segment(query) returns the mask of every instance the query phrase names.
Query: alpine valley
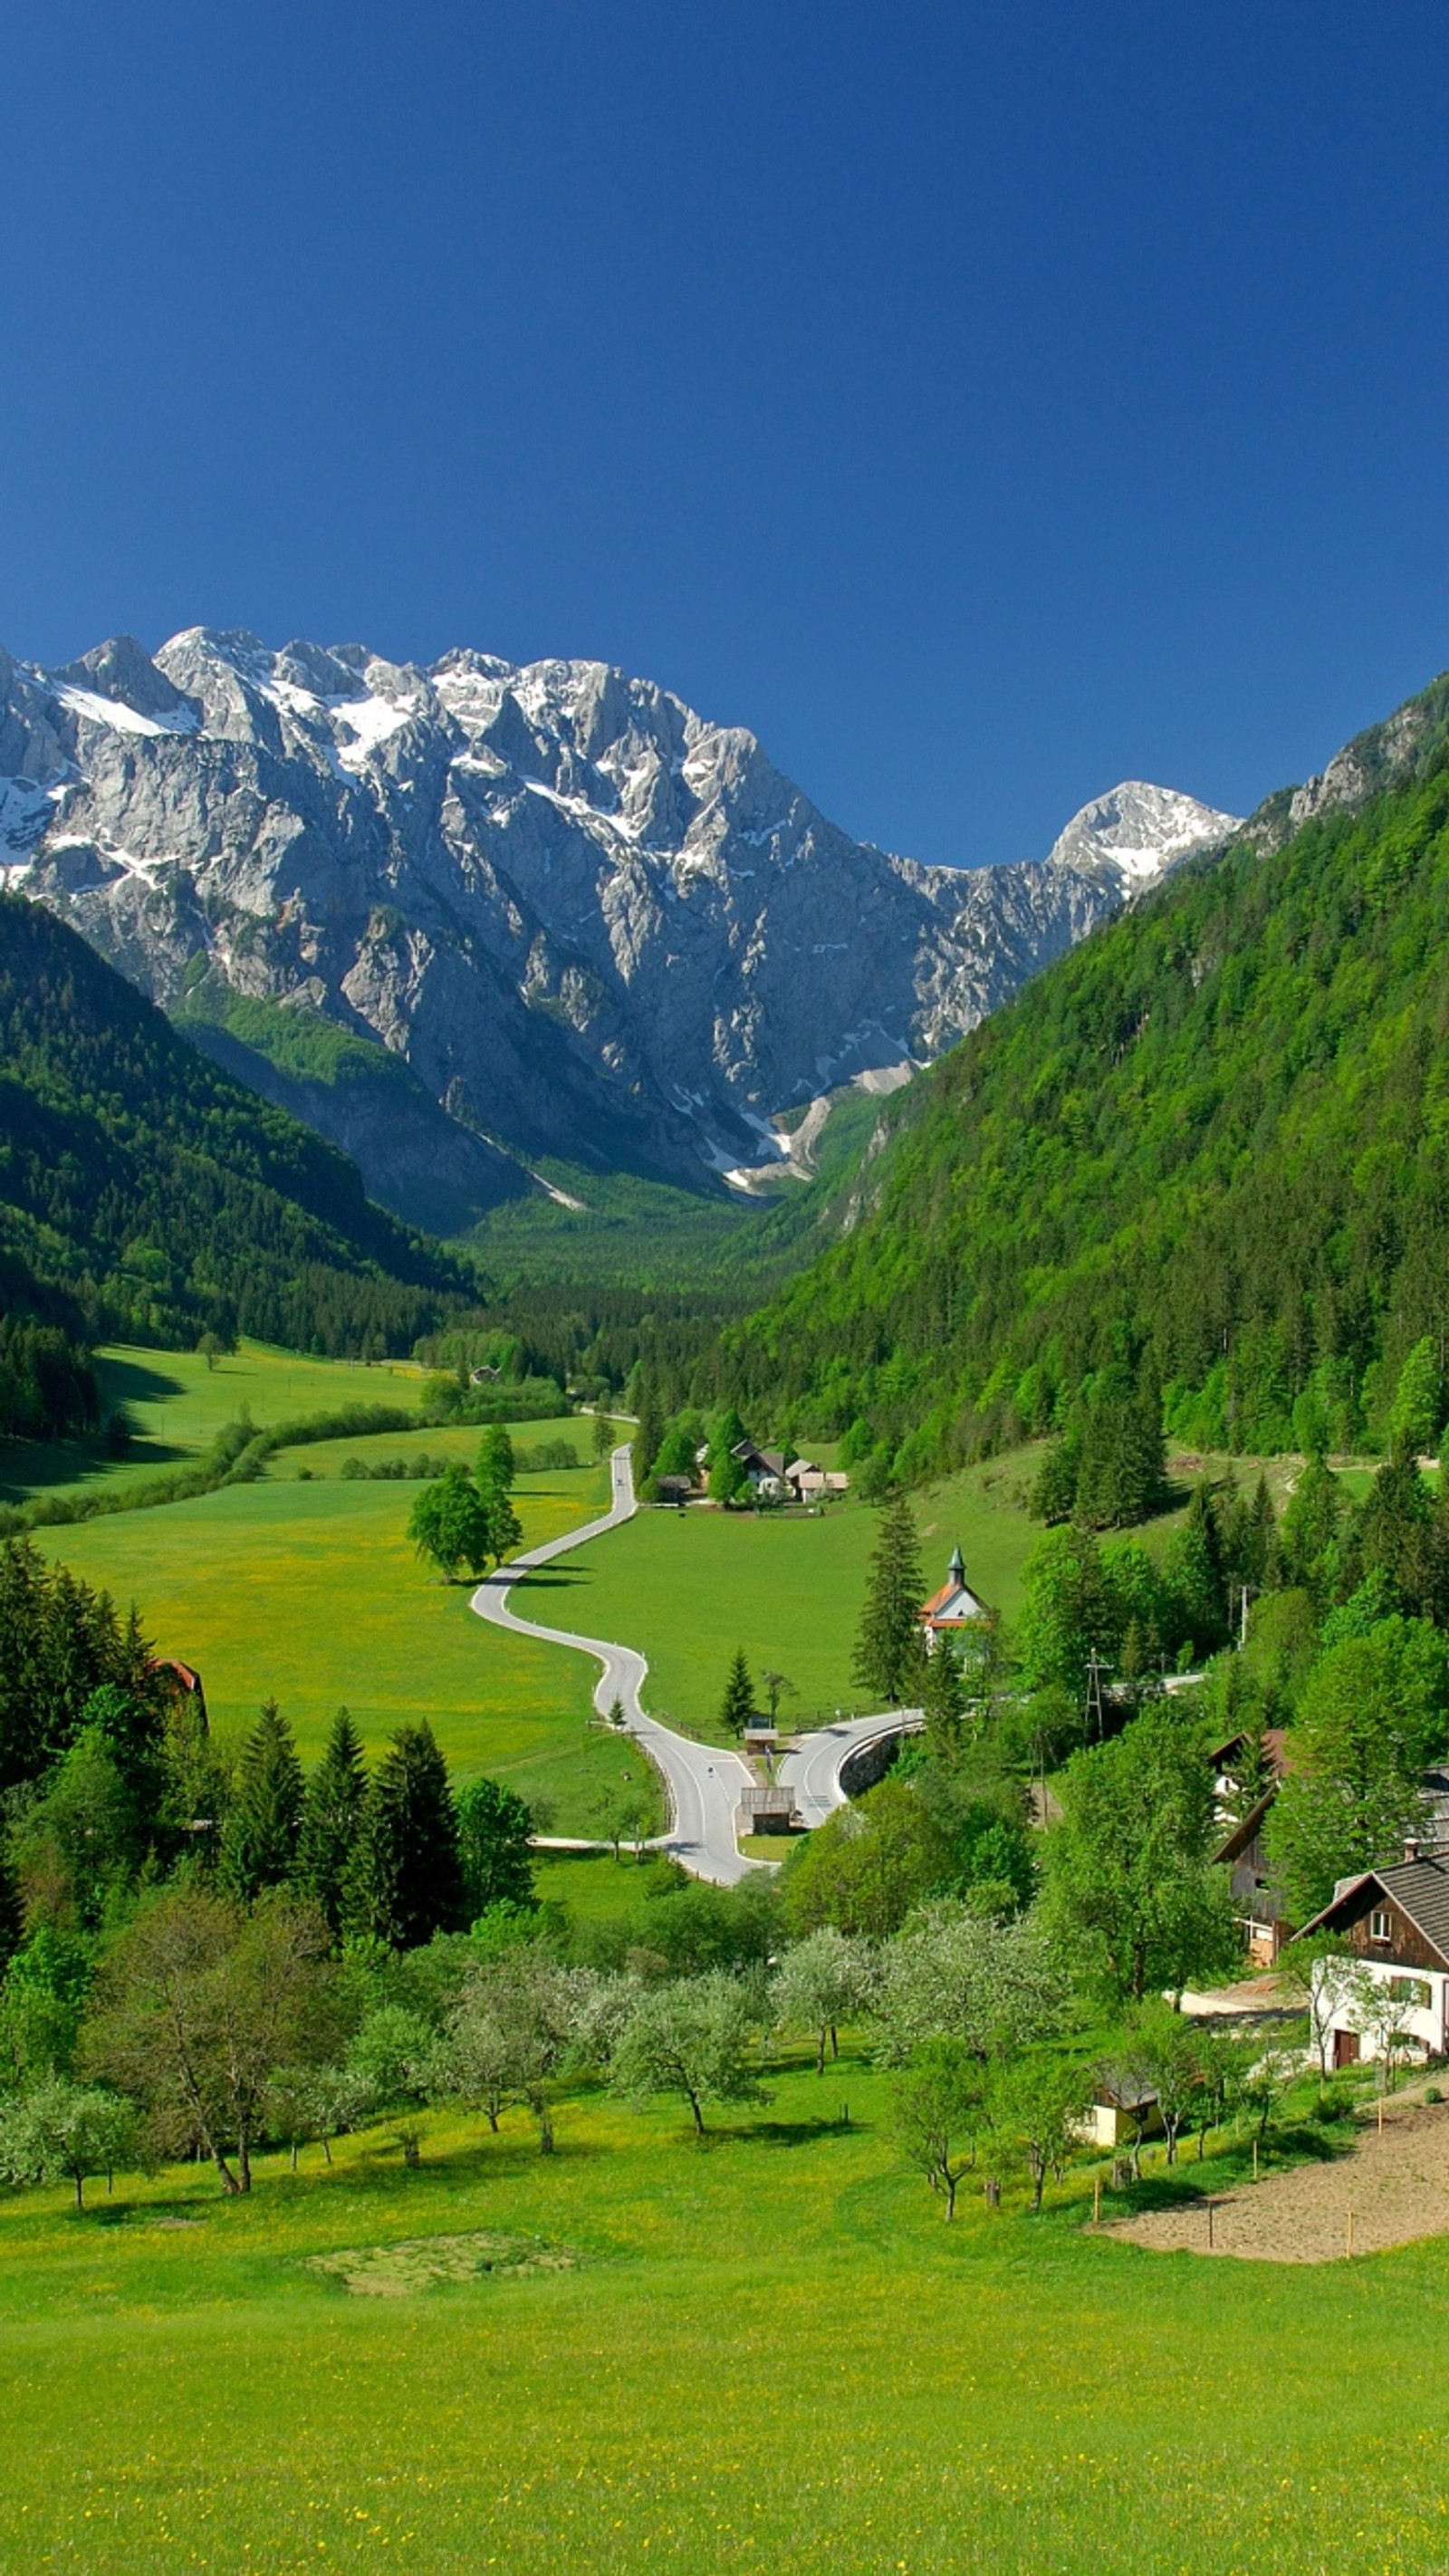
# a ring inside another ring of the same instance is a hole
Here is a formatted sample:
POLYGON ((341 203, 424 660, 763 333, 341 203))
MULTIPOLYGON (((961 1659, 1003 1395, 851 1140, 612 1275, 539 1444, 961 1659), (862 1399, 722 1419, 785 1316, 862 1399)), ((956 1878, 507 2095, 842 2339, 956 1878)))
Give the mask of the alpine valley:
POLYGON ((808 1166, 829 1099, 852 1087, 883 1093, 957 1042, 1044 966, 1185 858, 1227 840, 1235 820, 1177 792, 1129 782, 1082 809, 1044 860, 989 866, 927 866, 850 838, 772 765, 750 732, 709 723, 663 689, 595 662, 549 661, 518 668, 481 652, 453 651, 427 669, 393 664, 357 647, 268 649, 249 634, 195 628, 149 655, 124 636, 53 672, 0 655, 0 877, 61 915, 228 1070, 353 1154, 371 1194, 409 1222, 455 1237, 509 1200, 577 1195, 619 1173, 722 1200, 808 1166))

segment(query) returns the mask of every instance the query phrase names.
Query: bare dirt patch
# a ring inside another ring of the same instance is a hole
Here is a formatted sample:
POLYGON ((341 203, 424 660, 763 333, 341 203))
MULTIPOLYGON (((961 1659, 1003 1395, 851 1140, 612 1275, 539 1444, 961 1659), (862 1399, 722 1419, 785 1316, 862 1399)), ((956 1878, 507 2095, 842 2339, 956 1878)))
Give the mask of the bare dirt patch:
POLYGON ((1316 2263, 1347 2257, 1351 2217, 1353 2253, 1379 2252, 1424 2236, 1449 2234, 1449 2107, 1399 2099, 1385 2105, 1382 2135, 1372 2113, 1352 2152, 1326 2163, 1301 2165, 1212 2197, 1212 2245, 1209 2241, 1208 2198, 1176 2209, 1143 2213, 1100 2230, 1156 2250, 1180 2250, 1252 2260, 1316 2263))
POLYGON ((342 2250, 308 2258, 308 2268, 338 2279, 348 2292, 360 2296, 395 2297, 493 2274, 511 2275, 573 2270, 580 2259, 572 2250, 536 2239, 481 2231, 342 2250))

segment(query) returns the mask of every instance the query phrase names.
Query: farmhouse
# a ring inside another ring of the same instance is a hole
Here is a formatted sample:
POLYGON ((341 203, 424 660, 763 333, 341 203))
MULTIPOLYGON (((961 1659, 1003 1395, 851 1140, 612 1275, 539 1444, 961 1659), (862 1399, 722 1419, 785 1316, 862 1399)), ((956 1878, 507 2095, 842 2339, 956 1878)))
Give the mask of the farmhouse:
POLYGON ((785 1479, 795 1500, 799 1502, 818 1501, 830 1495, 842 1494, 848 1490, 849 1480, 845 1473, 823 1469, 818 1463, 801 1457, 791 1461, 785 1468, 785 1479))
POLYGON ((1340 1882, 1331 1904, 1304 1927, 1299 1939, 1325 1931, 1345 1939, 1350 1959, 1319 1959, 1314 1968, 1314 1990, 1326 2004, 1334 2066, 1409 2050, 1426 2057, 1449 2053, 1449 1865, 1420 1855, 1418 1843, 1409 1842, 1402 1861, 1340 1882))
POLYGON ((1257 1966, 1271 1967, 1292 1931, 1284 1893, 1270 1863, 1264 1844, 1264 1828, 1287 1765, 1285 1730, 1267 1728, 1261 1737, 1262 1761, 1254 1797, 1249 1776, 1251 1738, 1241 1732, 1214 1748, 1208 1757, 1213 1770, 1217 1819, 1224 1837, 1213 1858, 1230 1871, 1234 1913, 1244 1933, 1249 1956, 1257 1966))
POLYGON ((784 1501, 790 1499, 790 1488, 786 1480, 786 1458, 783 1450, 761 1449, 747 1439, 736 1444, 731 1453, 743 1468, 752 1492, 757 1499, 767 1501, 784 1501))
POLYGON ((918 1614, 925 1628, 927 1652, 934 1652, 942 1637, 949 1641, 960 1637, 968 1624, 989 1617, 987 1606, 966 1584, 963 1558, 958 1542, 949 1561, 946 1584, 922 1606, 918 1614))

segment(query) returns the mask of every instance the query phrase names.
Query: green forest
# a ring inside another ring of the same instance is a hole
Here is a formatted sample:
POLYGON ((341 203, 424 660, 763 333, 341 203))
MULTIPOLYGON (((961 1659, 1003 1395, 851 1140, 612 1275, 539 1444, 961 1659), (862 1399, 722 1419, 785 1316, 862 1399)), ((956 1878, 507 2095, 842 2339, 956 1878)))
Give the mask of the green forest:
POLYGON ((1445 1420, 1449 1266, 1449 985, 1445 975, 1449 887, 1449 682, 1438 681, 1419 703, 1427 717, 1411 777, 1357 812, 1316 818, 1266 856, 1251 826, 1222 859, 1194 865, 1044 974, 889 1109, 862 1222, 724 1344, 723 1384, 747 1412, 884 1450, 904 1480, 1029 1434, 1064 1428, 1105 1371, 1160 1390, 1168 1435, 1197 1447, 1259 1452, 1387 1446, 1399 1417, 1431 1441, 1445 1420))
MULTIPOLYGON (((204 1060, 151 1005, 52 915, 17 896, 0 896, 0 1231, 6 1312, 56 1330, 74 1346, 102 1335, 187 1348, 206 1330, 226 1340, 239 1332, 301 1350, 366 1357, 400 1352, 461 1307, 472 1280, 455 1260, 372 1205, 348 1159, 204 1060)), ((0 1423, 13 1430, 81 1428, 87 1419, 84 1371, 67 1394, 64 1366, 30 1334, 0 1347, 0 1423)))

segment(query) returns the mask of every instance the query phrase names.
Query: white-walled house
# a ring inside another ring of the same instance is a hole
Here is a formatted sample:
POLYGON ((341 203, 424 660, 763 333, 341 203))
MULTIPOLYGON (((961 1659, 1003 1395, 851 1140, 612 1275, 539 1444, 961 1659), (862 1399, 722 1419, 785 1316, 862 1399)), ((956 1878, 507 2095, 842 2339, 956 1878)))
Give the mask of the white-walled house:
POLYGON ((1411 1843, 1404 1861, 1340 1882, 1331 1904, 1302 1929, 1300 1940, 1324 1931, 1344 1939, 1348 1955, 1315 1963, 1314 1992, 1325 1999, 1333 2065, 1344 2066, 1386 2054, 1390 2028, 1397 2032, 1396 2046, 1423 2057, 1449 2056, 1449 1869, 1438 1859, 1420 1857, 1411 1843))

